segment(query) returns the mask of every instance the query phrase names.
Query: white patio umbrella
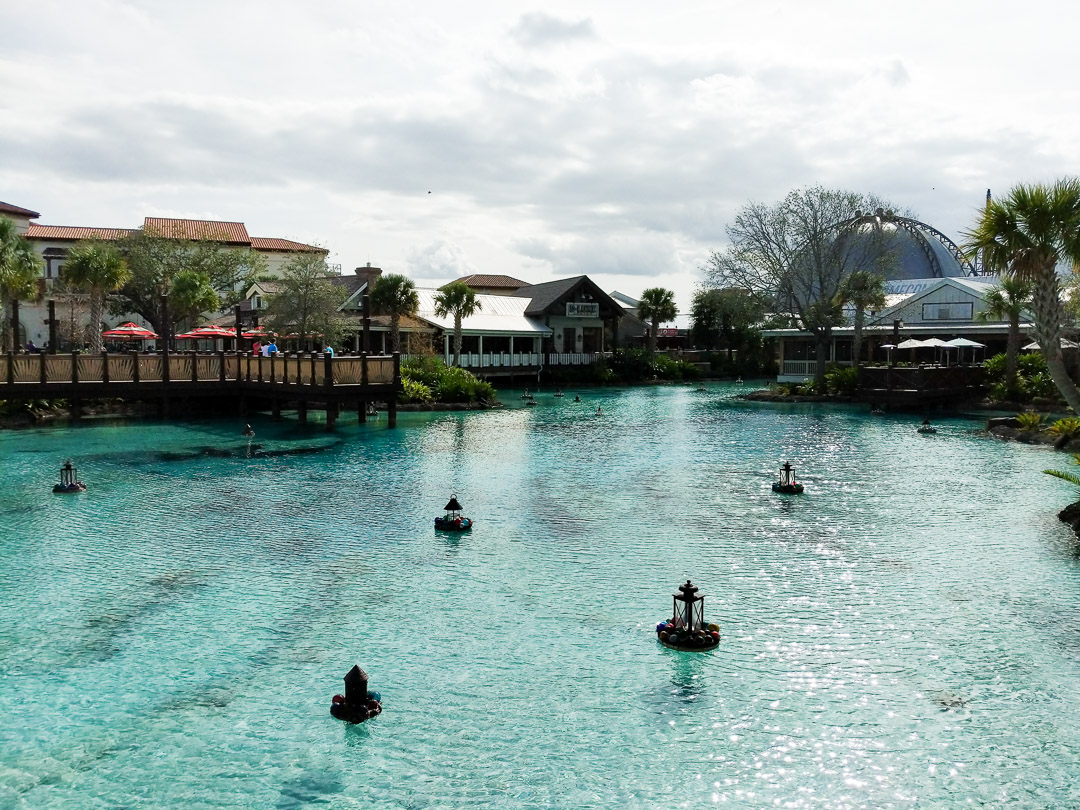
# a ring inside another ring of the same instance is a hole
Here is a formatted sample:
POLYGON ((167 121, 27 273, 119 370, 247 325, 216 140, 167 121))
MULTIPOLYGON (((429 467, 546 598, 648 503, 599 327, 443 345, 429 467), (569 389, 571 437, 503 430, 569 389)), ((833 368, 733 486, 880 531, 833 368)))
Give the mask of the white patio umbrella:
POLYGON ((913 349, 925 347, 927 344, 920 340, 912 339, 907 339, 896 346, 897 349, 913 349))
POLYGON ((984 344, 961 337, 946 342, 947 344, 958 349, 958 361, 959 359, 959 354, 963 348, 972 348, 972 361, 974 364, 974 350, 978 348, 985 348, 985 344, 984 344))

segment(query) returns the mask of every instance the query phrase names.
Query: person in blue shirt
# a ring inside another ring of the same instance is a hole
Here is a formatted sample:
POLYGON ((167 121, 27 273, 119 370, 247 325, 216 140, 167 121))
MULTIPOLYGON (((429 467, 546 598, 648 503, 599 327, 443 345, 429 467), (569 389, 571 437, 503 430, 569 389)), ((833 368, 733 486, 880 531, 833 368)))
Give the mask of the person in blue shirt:
POLYGON ((324 350, 324 353, 332 357, 335 355, 334 349, 330 346, 328 344, 324 350))
POLYGON ((278 348, 272 339, 271 342, 264 347, 267 357, 278 353, 278 348))

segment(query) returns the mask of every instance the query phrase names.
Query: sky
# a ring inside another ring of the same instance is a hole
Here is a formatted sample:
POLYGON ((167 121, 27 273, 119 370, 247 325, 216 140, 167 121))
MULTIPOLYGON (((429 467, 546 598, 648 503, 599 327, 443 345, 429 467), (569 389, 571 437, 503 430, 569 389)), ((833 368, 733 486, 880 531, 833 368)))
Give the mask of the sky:
POLYGON ((243 221, 252 236, 287 238, 325 246, 346 272, 367 262, 430 287, 472 273, 511 275, 532 284, 586 273, 604 289, 634 296, 651 286, 671 288, 684 312, 704 279, 701 268, 710 252, 725 247, 727 225, 748 202, 774 203, 792 189, 813 185, 877 194, 960 241, 991 189, 1001 195, 1018 182, 1046 181, 1080 173, 1080 92, 1075 63, 1080 4, 1035 0, 1025 3, 912 0, 901 5, 837 0, 728 2, 481 2, 162 0, 0 0, 0 200, 39 211, 41 224, 138 228, 146 215, 243 221))

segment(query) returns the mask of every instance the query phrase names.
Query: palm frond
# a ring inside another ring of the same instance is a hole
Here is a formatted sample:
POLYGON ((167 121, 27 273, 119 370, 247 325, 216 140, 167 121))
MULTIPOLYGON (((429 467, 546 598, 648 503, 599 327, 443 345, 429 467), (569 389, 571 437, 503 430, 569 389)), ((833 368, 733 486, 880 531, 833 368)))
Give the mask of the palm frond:
POLYGON ((1080 488, 1080 476, 1070 473, 1053 469, 1044 469, 1044 473, 1066 481, 1080 488))

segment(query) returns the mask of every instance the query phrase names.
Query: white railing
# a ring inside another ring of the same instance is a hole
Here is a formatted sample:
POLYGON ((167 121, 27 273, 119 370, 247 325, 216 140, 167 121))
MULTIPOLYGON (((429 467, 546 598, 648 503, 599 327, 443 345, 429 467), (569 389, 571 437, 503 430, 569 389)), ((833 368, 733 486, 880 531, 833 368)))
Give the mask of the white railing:
POLYGON ((550 353, 546 355, 546 364, 550 366, 565 366, 590 365, 604 359, 608 359, 612 356, 612 352, 595 352, 593 353, 550 353))
MULTIPOLYGON (((815 377, 818 360, 784 360, 781 371, 781 376, 790 376, 815 377)), ((826 365, 848 366, 852 365, 852 361, 826 361, 826 365)))

